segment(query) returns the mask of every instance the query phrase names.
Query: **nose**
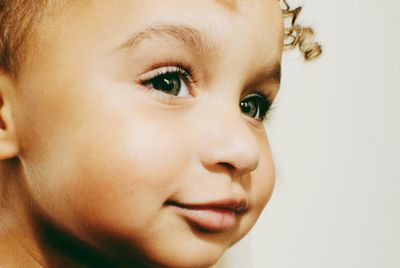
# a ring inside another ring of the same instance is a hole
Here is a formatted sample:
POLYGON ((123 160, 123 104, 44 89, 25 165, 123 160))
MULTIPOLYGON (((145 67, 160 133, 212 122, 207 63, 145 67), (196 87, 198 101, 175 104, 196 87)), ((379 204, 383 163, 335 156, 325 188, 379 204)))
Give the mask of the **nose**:
POLYGON ((202 163, 207 169, 212 170, 223 168, 229 170, 232 176, 238 176, 250 173, 258 167, 260 155, 260 150, 256 135, 249 125, 249 122, 241 112, 238 103, 237 107, 227 108, 226 106, 214 111, 209 111, 203 118, 208 118, 204 122, 200 139, 200 158, 202 163))

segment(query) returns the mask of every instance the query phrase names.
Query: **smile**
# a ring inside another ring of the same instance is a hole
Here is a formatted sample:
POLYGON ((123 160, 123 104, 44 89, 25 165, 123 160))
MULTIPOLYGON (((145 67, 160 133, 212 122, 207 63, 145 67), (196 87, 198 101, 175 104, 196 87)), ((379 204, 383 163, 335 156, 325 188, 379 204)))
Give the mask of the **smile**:
POLYGON ((188 205, 172 202, 167 203, 176 213, 182 217, 191 225, 197 228, 202 231, 207 232, 225 232, 230 230, 235 227, 237 222, 238 214, 244 213, 246 209, 246 205, 242 203, 238 204, 223 204, 225 205, 214 203, 216 204, 194 205, 188 205))

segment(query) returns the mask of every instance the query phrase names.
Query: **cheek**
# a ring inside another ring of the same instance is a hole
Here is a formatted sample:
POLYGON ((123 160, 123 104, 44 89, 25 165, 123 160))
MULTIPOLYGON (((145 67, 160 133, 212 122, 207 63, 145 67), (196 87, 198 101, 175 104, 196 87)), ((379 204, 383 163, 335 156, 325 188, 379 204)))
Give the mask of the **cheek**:
POLYGON ((264 135, 261 140, 260 145, 260 157, 259 166, 248 176, 243 177, 241 183, 248 195, 249 209, 248 211, 241 220, 238 235, 231 243, 232 245, 245 236, 254 225, 265 207, 272 194, 275 181, 275 169, 270 149, 268 143, 267 139, 264 135))
POLYGON ((152 225, 157 222, 156 217, 160 217, 159 211, 168 197, 174 193, 190 158, 184 137, 179 137, 180 133, 186 133, 177 124, 159 114, 158 115, 143 109, 134 113, 122 112, 113 107, 95 113, 83 112, 78 115, 82 119, 65 120, 65 125, 52 135, 48 135, 48 141, 52 146, 45 152, 37 155, 44 155, 30 164, 42 172, 30 178, 35 190, 34 198, 44 210, 54 221, 65 223, 67 228, 84 239, 90 240, 98 233, 118 233, 122 237, 136 237, 152 229, 152 225))
POLYGON ((83 144, 81 140, 76 141, 77 149, 76 154, 80 158, 76 160, 77 179, 74 178, 75 188, 83 190, 82 196, 85 196, 85 191, 90 191, 91 205, 87 209, 97 211, 105 218, 120 218, 121 221, 130 220, 138 215, 144 214, 138 219, 134 220, 140 224, 149 224, 152 214, 159 210, 179 182, 182 170, 188 158, 183 149, 179 139, 175 138, 174 133, 167 124, 144 118, 134 118, 128 122, 118 122, 113 124, 114 131, 112 135, 104 135, 100 130, 95 134, 86 136, 89 137, 83 144))
POLYGON ((260 163, 258 168, 253 172, 252 189, 254 191, 253 200, 251 200, 255 205, 257 211, 261 212, 264 207, 268 201, 272 194, 275 182, 275 167, 272 156, 271 150, 268 142, 268 138, 265 136, 261 143, 260 148, 260 163))
POLYGON ((243 184, 247 191, 250 193, 249 198, 249 203, 252 209, 251 214, 254 220, 257 220, 260 214, 264 208, 271 196, 274 188, 275 180, 275 168, 270 149, 268 144, 268 140, 265 138, 261 145, 260 152, 260 160, 258 168, 251 173, 251 178, 243 184))

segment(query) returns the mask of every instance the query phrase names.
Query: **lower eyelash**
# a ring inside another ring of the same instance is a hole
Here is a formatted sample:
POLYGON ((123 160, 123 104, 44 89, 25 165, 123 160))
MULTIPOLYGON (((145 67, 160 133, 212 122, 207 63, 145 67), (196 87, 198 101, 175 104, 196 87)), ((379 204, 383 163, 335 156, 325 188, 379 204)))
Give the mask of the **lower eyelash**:
POLYGON ((185 103, 181 98, 171 95, 163 93, 155 89, 151 88, 150 88, 147 90, 149 97, 157 99, 163 103, 169 105, 177 105, 185 103))

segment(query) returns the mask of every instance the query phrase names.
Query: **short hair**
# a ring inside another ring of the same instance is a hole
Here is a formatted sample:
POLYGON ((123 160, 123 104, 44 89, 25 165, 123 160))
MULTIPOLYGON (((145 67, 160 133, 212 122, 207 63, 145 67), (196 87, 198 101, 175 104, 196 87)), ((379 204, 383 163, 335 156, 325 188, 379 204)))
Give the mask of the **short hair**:
POLYGON ((0 69, 13 75, 13 76, 17 75, 19 63, 23 60, 25 51, 27 47, 27 43, 31 38, 35 28, 35 26, 38 22, 48 1, 46 0, 0 0, 0 69))
MULTIPOLYGON (((27 42, 33 39, 34 30, 39 22, 44 10, 50 0, 0 0, 0 69, 16 77, 19 69, 20 62, 24 60, 24 55, 28 47, 27 42)), ((307 27, 303 27, 297 24, 296 20, 301 10, 301 7, 291 9, 285 0, 279 0, 283 13, 284 20, 290 24, 285 27, 285 48, 291 48, 298 47, 303 54, 306 60, 310 60, 314 59, 320 55, 322 51, 321 46, 317 43, 313 41, 313 32, 311 28, 307 27)))

